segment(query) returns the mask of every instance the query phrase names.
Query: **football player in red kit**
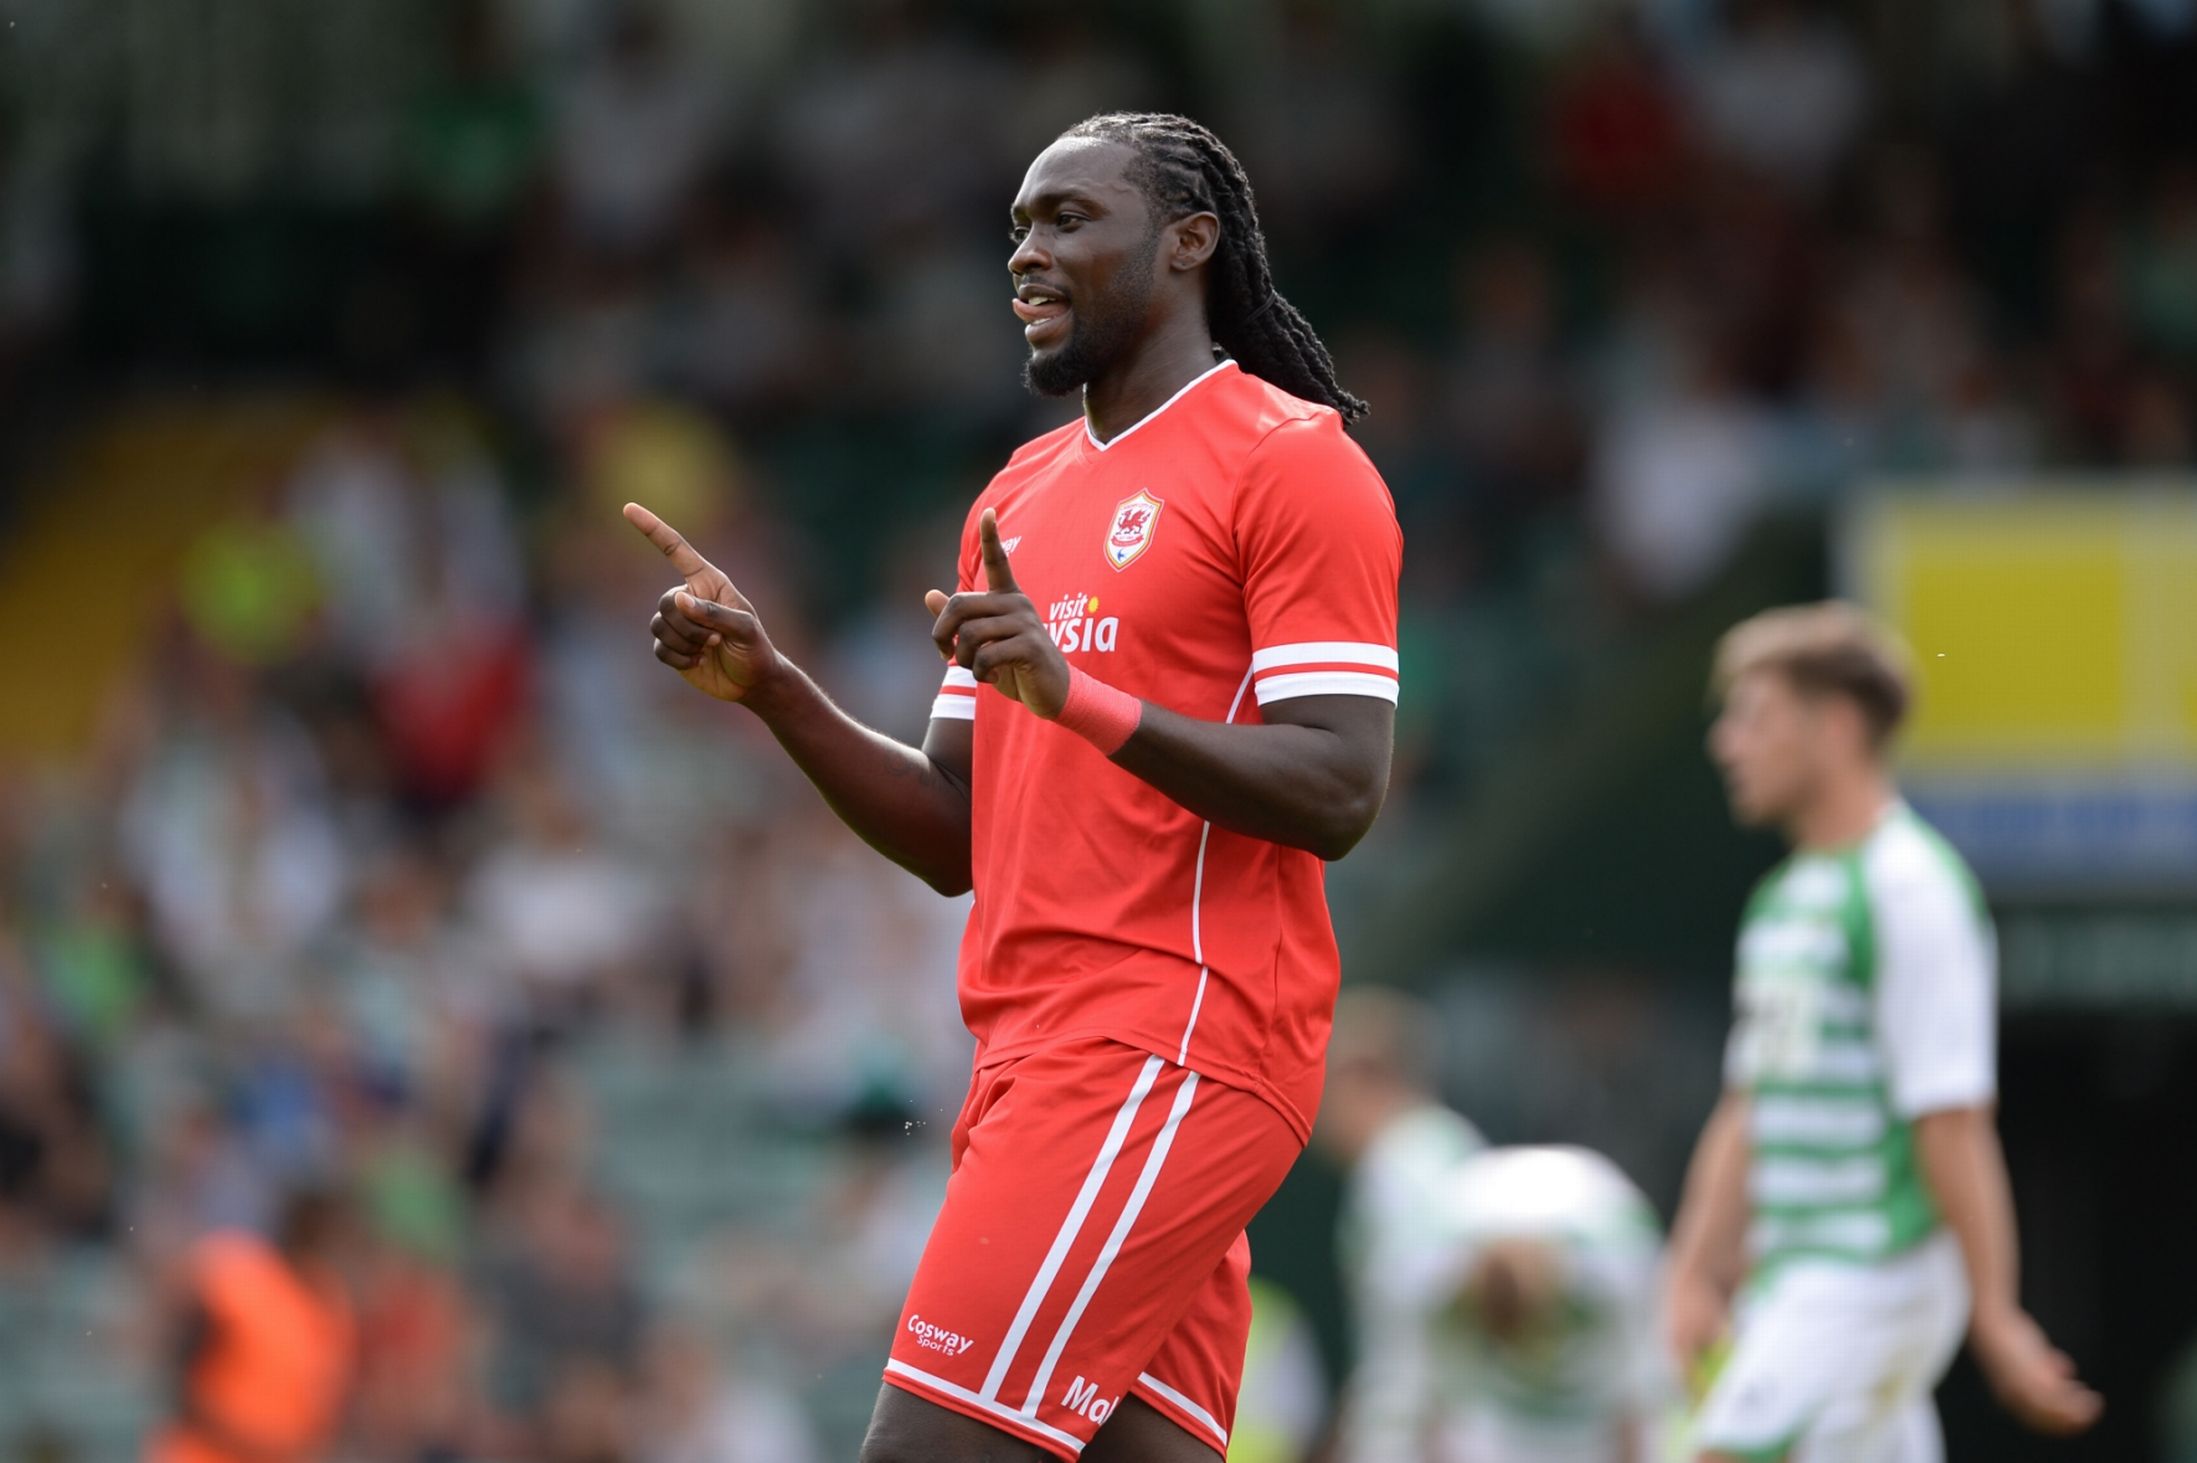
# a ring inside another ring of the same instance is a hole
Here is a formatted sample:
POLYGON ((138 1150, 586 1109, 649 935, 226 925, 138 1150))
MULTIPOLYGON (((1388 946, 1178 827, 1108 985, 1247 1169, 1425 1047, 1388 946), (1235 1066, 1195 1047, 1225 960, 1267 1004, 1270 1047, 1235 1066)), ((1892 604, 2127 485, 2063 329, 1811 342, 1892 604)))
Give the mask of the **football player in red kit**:
POLYGON ((850 828, 940 891, 976 894, 959 960, 959 998, 978 1047, 972 1087, 952 1137, 953 1176, 899 1324, 863 1456, 867 1463, 950 1463, 1080 1457, 1105 1463, 1206 1463, 1225 1453, 1250 1317, 1246 1228, 1309 1138, 1339 970, 1322 877, 1371 827, 1386 791, 1393 732, 1400 535, 1386 486, 1344 430, 1365 405, 1341 389, 1320 339, 1274 288, 1246 175, 1207 129, 1180 117, 1113 113, 1073 127, 1035 159, 1013 204, 1010 271, 1035 391, 1082 397, 1082 415, 1018 450, 970 509, 954 592, 928 595, 945 678, 920 752, 859 726, 772 646, 752 605, 672 529, 637 504, 625 511, 683 575, 651 621, 657 656, 702 690, 755 712, 850 828))

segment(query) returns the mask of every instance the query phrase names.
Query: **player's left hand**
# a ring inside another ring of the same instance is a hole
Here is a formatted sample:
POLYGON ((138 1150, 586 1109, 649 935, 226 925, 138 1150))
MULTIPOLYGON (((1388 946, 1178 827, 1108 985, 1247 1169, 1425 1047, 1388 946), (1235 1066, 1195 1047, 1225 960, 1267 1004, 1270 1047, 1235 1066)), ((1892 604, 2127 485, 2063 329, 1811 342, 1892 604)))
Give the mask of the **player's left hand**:
POLYGON ((2024 1312, 2013 1310, 1996 1319, 1986 1319, 1976 1327, 1973 1338, 1977 1361, 2003 1405, 2024 1425, 2045 1435, 2068 1436, 2087 1430, 2104 1410, 2100 1395, 2080 1381, 2069 1358, 2052 1345, 2036 1322, 2024 1312))
POLYGON ((926 593, 925 606, 937 617, 931 634, 943 657, 970 670, 977 680, 991 685, 1045 719, 1056 719, 1066 702, 1071 669, 1039 617, 1032 601, 1018 589, 998 532, 995 512, 986 508, 979 521, 980 550, 986 581, 986 591, 949 595, 936 590, 926 593))

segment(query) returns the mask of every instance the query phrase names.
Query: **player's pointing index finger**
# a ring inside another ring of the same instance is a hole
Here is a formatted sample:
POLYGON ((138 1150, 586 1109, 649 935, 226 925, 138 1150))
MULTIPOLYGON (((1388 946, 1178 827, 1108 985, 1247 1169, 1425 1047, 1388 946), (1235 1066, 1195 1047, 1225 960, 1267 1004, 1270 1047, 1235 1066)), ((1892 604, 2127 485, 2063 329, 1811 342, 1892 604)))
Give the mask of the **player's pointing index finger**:
POLYGON ((987 587, 992 592, 1018 592, 1007 553, 999 537, 995 510, 986 508, 980 518, 980 550, 986 573, 987 587))
POLYGON ((669 559, 676 571, 686 577, 709 570, 710 566, 679 533, 652 512, 637 503, 629 502, 624 507, 622 515, 669 559))

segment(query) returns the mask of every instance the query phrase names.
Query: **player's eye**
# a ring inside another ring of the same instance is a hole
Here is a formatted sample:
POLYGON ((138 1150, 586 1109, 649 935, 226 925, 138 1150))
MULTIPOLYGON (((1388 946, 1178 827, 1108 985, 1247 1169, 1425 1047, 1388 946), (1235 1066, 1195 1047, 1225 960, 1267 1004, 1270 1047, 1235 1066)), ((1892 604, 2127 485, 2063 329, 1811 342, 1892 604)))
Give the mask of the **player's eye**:
POLYGON ((1071 231, 1077 226, 1086 221, 1083 216, 1069 212, 1064 212, 1056 217, 1056 227, 1064 231, 1071 231))
POLYGON ((1029 233, 1029 226, 1024 224, 1011 225, 1009 232, 1009 239, 1011 243, 1018 245, 1026 239, 1029 233))

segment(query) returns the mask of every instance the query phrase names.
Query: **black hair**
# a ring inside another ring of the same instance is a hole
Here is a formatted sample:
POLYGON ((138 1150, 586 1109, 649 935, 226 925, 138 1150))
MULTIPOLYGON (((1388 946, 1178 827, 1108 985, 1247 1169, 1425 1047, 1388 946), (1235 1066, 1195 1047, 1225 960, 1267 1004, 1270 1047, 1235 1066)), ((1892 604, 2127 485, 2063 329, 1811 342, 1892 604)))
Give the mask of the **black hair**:
POLYGON ((1207 278, 1207 322, 1216 343, 1249 372, 1299 397, 1335 408, 1349 424, 1365 416, 1368 404, 1340 387, 1329 351, 1303 315, 1276 291, 1249 180, 1235 156, 1207 127, 1180 115, 1124 112, 1094 115, 1061 135, 1122 143, 1137 155, 1128 174, 1152 204, 1156 220, 1167 221, 1197 212, 1212 212, 1220 220, 1220 236, 1207 278))

